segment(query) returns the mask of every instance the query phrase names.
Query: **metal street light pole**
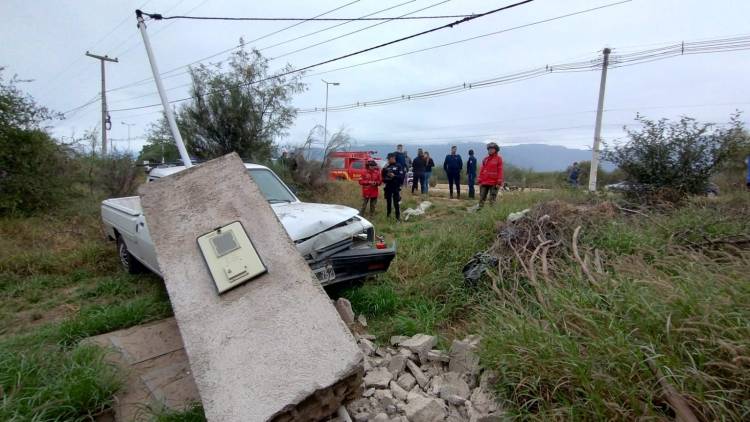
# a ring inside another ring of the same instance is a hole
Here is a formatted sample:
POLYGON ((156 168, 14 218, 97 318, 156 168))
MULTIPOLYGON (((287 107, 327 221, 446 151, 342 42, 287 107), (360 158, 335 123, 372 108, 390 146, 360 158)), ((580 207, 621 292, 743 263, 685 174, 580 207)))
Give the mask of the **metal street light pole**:
POLYGON ((131 127, 137 125, 134 123, 127 123, 123 121, 122 120, 121 124, 126 125, 128 129, 128 138, 127 136, 128 144, 128 151, 129 153, 132 152, 131 143, 131 127))
POLYGON ((324 80, 322 80, 326 85, 326 92, 325 107, 324 130, 324 148, 326 147, 327 143, 327 119, 328 111, 329 85, 339 86, 341 84, 337 82, 328 82, 324 80))

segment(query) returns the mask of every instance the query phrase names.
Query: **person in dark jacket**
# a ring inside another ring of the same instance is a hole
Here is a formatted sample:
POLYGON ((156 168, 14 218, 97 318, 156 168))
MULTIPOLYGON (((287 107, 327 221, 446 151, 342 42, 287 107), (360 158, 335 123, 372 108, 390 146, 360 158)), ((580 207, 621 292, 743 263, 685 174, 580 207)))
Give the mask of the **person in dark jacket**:
POLYGON ((398 144, 397 147, 396 151, 394 152, 395 156, 396 162, 402 166, 402 168, 407 169, 406 162, 406 154, 403 149, 403 144, 398 144))
POLYGON ((568 177, 568 181, 571 187, 576 188, 578 187, 578 182, 581 170, 578 164, 578 162, 574 162, 571 168, 570 169, 568 177))
POLYGON ((474 186, 476 179, 477 163, 477 159, 475 158, 473 148, 468 151, 469 156, 466 169, 467 171, 468 197, 472 200, 475 196, 475 191, 474 186))
POLYGON ((451 153, 445 157, 443 168, 447 176, 449 185, 450 198, 453 198, 453 190, 454 184, 456 189, 457 197, 460 198, 460 174, 463 167, 463 164, 461 156, 457 154, 457 146, 451 146, 451 153))
POLYGON ((396 221, 400 221, 400 194, 401 186, 405 177, 405 172, 403 167, 396 161, 396 153, 391 153, 387 155, 388 160, 388 164, 382 169, 381 174, 384 185, 384 195, 386 200, 387 212, 387 217, 390 217, 392 208, 395 208, 396 221))
POLYGON ((429 191, 430 183, 430 179, 432 174, 432 170, 435 166, 435 164, 429 153, 426 150, 424 153, 425 163, 426 161, 424 181, 425 181, 424 189, 423 193, 427 194, 429 191))
POLYGON ((412 161, 412 167, 413 179, 411 192, 414 194, 418 184, 420 187, 420 191, 422 194, 426 193, 425 186, 425 175, 427 163, 426 159, 421 148, 419 148, 417 153, 417 157, 412 161))

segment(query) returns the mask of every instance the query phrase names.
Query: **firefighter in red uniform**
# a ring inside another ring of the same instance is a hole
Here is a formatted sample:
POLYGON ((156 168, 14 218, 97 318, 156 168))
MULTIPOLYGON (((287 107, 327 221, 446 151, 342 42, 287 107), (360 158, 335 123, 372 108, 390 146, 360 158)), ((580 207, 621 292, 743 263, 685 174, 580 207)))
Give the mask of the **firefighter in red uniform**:
POLYGON ((499 146, 494 142, 490 142, 487 146, 488 156, 483 159, 478 181, 480 188, 480 197, 479 208, 483 207, 489 193, 491 205, 495 203, 498 193, 499 188, 503 185, 503 163, 502 158, 499 154, 499 146))
POLYGON ((382 183, 381 174, 377 164, 374 160, 369 160, 367 163, 367 167, 365 172, 359 180, 359 183, 362 187, 362 191, 363 203, 360 211, 360 215, 365 216, 366 209, 368 204, 370 205, 370 214, 374 216, 378 196, 379 194, 378 188, 382 183))

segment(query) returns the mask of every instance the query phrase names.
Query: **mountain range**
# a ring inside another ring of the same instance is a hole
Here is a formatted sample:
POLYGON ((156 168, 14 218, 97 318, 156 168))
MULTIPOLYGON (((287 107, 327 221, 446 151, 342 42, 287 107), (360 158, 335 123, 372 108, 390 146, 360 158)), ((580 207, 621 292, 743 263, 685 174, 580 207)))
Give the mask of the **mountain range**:
MULTIPOLYGON (((521 168, 542 172, 547 171, 562 171, 568 168, 575 161, 591 161, 591 150, 575 149, 557 145, 537 144, 523 144, 518 145, 500 146, 500 153, 505 163, 521 168)), ((444 158, 450 151, 451 144, 425 144, 419 146, 430 153, 437 166, 441 166, 444 158)), ((486 144, 477 142, 456 143, 459 153, 465 161, 468 156, 468 150, 472 148, 480 161, 486 154, 486 144)), ((350 147, 352 151, 376 151, 378 156, 384 158, 390 152, 395 151, 395 145, 369 144, 362 144, 350 147)), ((405 149, 412 158, 416 155, 418 146, 413 145, 405 145, 405 149)), ((611 170, 613 165, 603 164, 604 169, 611 170)))

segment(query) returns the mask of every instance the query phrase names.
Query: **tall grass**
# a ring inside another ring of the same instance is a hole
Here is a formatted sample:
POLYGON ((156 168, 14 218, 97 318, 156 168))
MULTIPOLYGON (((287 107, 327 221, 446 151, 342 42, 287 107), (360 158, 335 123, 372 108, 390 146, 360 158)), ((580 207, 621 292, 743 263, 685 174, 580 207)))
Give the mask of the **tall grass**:
POLYGON ((366 313, 371 330, 383 339, 395 334, 438 333, 444 346, 453 338, 481 332, 483 339, 481 354, 482 364, 500 374, 495 393, 509 415, 523 419, 628 420, 640 418, 661 419, 674 417, 657 374, 650 367, 649 360, 684 399, 696 415, 702 420, 747 420, 750 416, 750 282, 750 251, 747 244, 723 246, 712 241, 750 236, 750 197, 730 195, 717 200, 696 199, 683 208, 646 214, 620 213, 613 218, 585 218, 579 247, 600 250, 604 258, 604 274, 598 276, 598 286, 592 286, 574 260, 563 261, 550 283, 541 282, 535 287, 521 274, 518 287, 500 284, 505 298, 498 297, 486 283, 474 288, 465 287, 460 269, 473 253, 486 249, 496 236, 497 225, 507 214, 554 197, 578 204, 590 200, 571 192, 564 194, 554 192, 529 196, 503 196, 498 207, 475 214, 465 213, 465 204, 442 200, 421 220, 399 225, 377 219, 380 230, 399 240, 399 253, 388 273, 346 293, 357 312, 366 313))
POLYGON ((114 245, 105 240, 100 228, 97 199, 89 198, 86 202, 46 215, 0 219, 0 298, 4 306, 0 309, 0 421, 90 420, 111 405, 114 394, 120 387, 122 378, 120 371, 106 360, 103 351, 95 347, 80 345, 79 341, 86 337, 130 326, 171 315, 171 308, 162 281, 153 275, 131 276, 119 269, 114 245))

